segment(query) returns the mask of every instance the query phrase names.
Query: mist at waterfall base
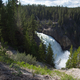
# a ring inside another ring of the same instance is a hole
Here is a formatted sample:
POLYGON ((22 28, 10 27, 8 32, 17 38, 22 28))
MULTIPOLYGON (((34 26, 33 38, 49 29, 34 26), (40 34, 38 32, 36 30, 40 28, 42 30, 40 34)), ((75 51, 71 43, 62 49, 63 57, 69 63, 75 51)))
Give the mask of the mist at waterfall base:
POLYGON ((47 48, 50 42, 51 46, 51 47, 53 51, 54 55, 53 56, 55 60, 54 62, 55 64, 55 68, 58 69, 65 68, 66 67, 66 63, 69 57, 70 52, 68 50, 64 51, 62 51, 62 49, 59 43, 57 43, 55 39, 49 36, 42 33, 36 32, 36 33, 38 36, 46 46, 47 48))

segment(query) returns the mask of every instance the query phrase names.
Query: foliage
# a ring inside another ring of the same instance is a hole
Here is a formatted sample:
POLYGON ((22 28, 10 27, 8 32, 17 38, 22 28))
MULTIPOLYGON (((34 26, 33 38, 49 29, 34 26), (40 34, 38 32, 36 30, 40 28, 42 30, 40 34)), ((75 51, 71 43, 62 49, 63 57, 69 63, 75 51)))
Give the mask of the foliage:
MULTIPOLYGON (((54 22, 58 22, 60 27, 64 29, 65 27, 64 25, 70 26, 66 28, 64 32, 66 31, 66 32, 70 34, 70 36, 74 35, 72 36, 77 37, 73 40, 77 43, 79 42, 79 34, 78 28, 79 30, 79 26, 80 18, 79 20, 80 15, 80 11, 79 7, 77 8, 71 8, 56 6, 57 7, 52 6, 54 7, 47 7, 44 5, 45 6, 41 5, 16 5, 15 0, 9 0, 7 5, 2 7, 2 15, 1 13, 2 19, 1 17, 2 21, 1 22, 3 27, 2 29, 2 33, 4 37, 4 39, 13 45, 14 45, 15 42, 15 45, 19 45, 18 42, 19 40, 21 44, 21 42, 19 38, 23 36, 23 33, 25 33, 25 30, 28 29, 29 31, 29 35, 31 35, 30 38, 33 38, 34 34, 34 30, 35 31, 37 27, 37 23, 36 23, 35 19, 39 21, 40 23, 40 20, 45 20, 43 19, 49 20, 49 24, 52 24, 52 20, 54 22), (78 33, 75 34, 74 29, 77 33, 78 31, 78 33), (13 44, 12 41, 13 41, 15 40, 15 41, 13 44), (71 23, 74 25, 69 24, 71 23), (73 22, 75 23, 72 23, 73 22)), ((1 2, 2 5, 2 0, 0 0, 1 2)))
POLYGON ((29 54, 28 53, 27 57, 25 53, 20 53, 18 52, 17 54, 13 54, 11 58, 16 61, 21 61, 19 62, 25 61, 23 62, 31 64, 36 65, 37 61, 36 62, 36 58, 29 54))
POLYGON ((54 60, 53 56, 54 56, 51 46, 50 42, 47 49, 46 58, 46 62, 54 67, 54 60))
POLYGON ((63 72, 57 71, 59 70, 54 70, 54 74, 55 72, 54 76, 56 74, 61 77, 60 80, 76 80, 78 79, 74 78, 70 75, 68 75, 63 72))
POLYGON ((30 20, 28 24, 28 28, 27 29, 29 33, 30 37, 30 41, 31 40, 35 38, 35 32, 37 28, 36 22, 33 14, 32 13, 30 20))
POLYGON ((29 65, 28 63, 24 64, 24 62, 17 62, 17 64, 21 67, 28 67, 26 68, 35 70, 34 73, 39 74, 46 75, 47 74, 51 75, 52 73, 52 71, 48 69, 44 68, 46 67, 43 68, 39 66, 37 67, 34 65, 29 65))
POLYGON ((1 38, 0 47, 0 55, 5 56, 6 50, 8 47, 7 46, 7 42, 4 42, 3 38, 1 38))
MULTIPOLYGON (((45 62, 45 61, 49 64, 54 65, 54 61, 52 57, 52 55, 53 55, 50 47, 48 47, 47 54, 45 52, 45 48, 42 44, 42 42, 39 46, 39 48, 36 44, 35 37, 35 31, 39 28, 43 28, 42 25, 44 26, 44 21, 43 23, 40 21, 46 19, 45 22, 46 20, 45 24, 48 23, 48 27, 50 25, 52 25, 55 26, 51 28, 56 28, 57 26, 58 25, 59 27, 59 28, 63 29, 66 35, 70 35, 69 36, 70 39, 72 35, 73 37, 73 39, 75 43, 79 46, 80 45, 80 41, 79 41, 80 39, 79 34, 80 36, 79 32, 80 26, 79 28, 80 24, 79 25, 80 19, 79 20, 80 15, 80 11, 79 7, 77 8, 71 8, 56 6, 57 7, 52 6, 54 7, 48 7, 41 5, 20 5, 22 4, 17 5, 15 1, 16 0, 8 0, 8 4, 7 2, 6 6, 3 5, 2 0, 0 0, 0 42, 2 37, 4 41, 4 42, 8 41, 8 45, 10 45, 20 51, 21 49, 21 52, 26 52, 26 54, 30 54, 34 56, 38 59, 45 62), (53 25, 53 22, 57 22, 59 23, 57 25, 55 24, 53 25), (67 27, 64 26, 67 25, 67 27), (36 24, 39 23, 38 25, 36 24)), ((72 53, 71 51, 71 56, 68 61, 67 64, 66 62, 68 68, 72 67, 76 67, 77 64, 78 68, 80 63, 79 59, 77 60, 77 55, 79 55, 78 57, 80 57, 79 52, 79 50, 78 49, 78 53, 76 51, 72 53), (71 61, 71 65, 70 63, 71 61)))
POLYGON ((31 44, 29 37, 29 34, 27 30, 26 32, 24 42, 24 48, 27 54, 28 53, 30 52, 31 44))
POLYGON ((39 46, 38 56, 38 60, 41 61, 45 62, 46 53, 45 50, 46 52, 45 48, 46 49, 45 45, 41 42, 39 46))
POLYGON ((0 39, 1 41, 2 34, 1 30, 3 29, 1 29, 2 25, 1 18, 2 6, 2 0, 0 0, 0 39))
POLYGON ((75 79, 71 76, 57 70, 51 71, 53 70, 47 69, 46 65, 44 68, 43 68, 39 66, 37 68, 35 65, 31 65, 27 63, 26 64, 23 60, 22 62, 16 61, 16 62, 12 59, 5 55, 3 56, 0 55, 0 62, 4 62, 5 63, 10 64, 10 68, 14 68, 18 73, 14 73, 12 74, 20 76, 22 73, 20 70, 20 67, 31 69, 34 71, 32 73, 34 77, 35 74, 48 75, 53 76, 53 73, 56 74, 61 77, 61 80, 77 80, 75 79))
POLYGON ((7 64, 11 64, 12 62, 15 63, 14 60, 13 60, 6 56, 0 56, 0 62, 7 63, 7 64))
POLYGON ((73 68, 74 66, 74 68, 78 67, 79 69, 80 65, 80 47, 78 47, 78 49, 73 52, 73 49, 71 45, 69 58, 66 64, 66 67, 69 68, 73 68))
POLYGON ((72 67, 74 67, 72 65, 72 61, 73 51, 73 47, 71 45, 70 52, 69 58, 66 64, 66 66, 67 68, 72 67))
POLYGON ((0 9, 2 6, 2 0, 0 0, 0 9))
POLYGON ((33 54, 32 55, 37 57, 37 54, 38 48, 35 41, 35 32, 37 29, 37 27, 35 19, 33 14, 32 13, 31 17, 30 17, 28 22, 27 23, 27 27, 24 31, 24 48, 26 52, 27 53, 33 54))
POLYGON ((65 74, 66 75, 62 77, 61 80, 76 80, 78 79, 74 79, 72 76, 65 74))
POLYGON ((50 26, 53 24, 51 20, 48 21, 50 22, 46 23, 50 26))
POLYGON ((65 74, 60 72, 61 71, 55 70, 54 71, 58 76, 62 76, 62 74, 65 74))
POLYGON ((6 51, 2 45, 1 44, 0 51, 0 62, 7 63, 7 64, 11 64, 12 62, 15 63, 14 60, 10 59, 5 53, 6 53, 6 51))
POLYGON ((44 75, 44 74, 48 74, 51 75, 52 71, 48 69, 47 69, 47 67, 41 68, 40 66, 36 67, 35 64, 37 62, 35 61, 36 60, 35 57, 32 57, 32 55, 27 55, 27 56, 25 54, 22 53, 21 55, 20 53, 15 54, 14 56, 12 56, 13 59, 9 58, 6 54, 4 56, 0 55, 0 62, 7 63, 7 64, 10 64, 10 69, 12 67, 15 68, 15 70, 17 70, 18 71, 18 74, 15 75, 19 75, 22 74, 20 70, 20 67, 27 67, 28 69, 32 69, 36 71, 32 73, 38 73, 38 74, 41 74, 44 75), (33 64, 33 65, 30 65, 30 64, 33 64), (28 63, 25 62, 28 62, 28 63), (15 60, 15 61, 14 60, 15 60), (29 63, 29 64, 28 64, 29 63), (17 64, 17 65, 16 65, 17 64))

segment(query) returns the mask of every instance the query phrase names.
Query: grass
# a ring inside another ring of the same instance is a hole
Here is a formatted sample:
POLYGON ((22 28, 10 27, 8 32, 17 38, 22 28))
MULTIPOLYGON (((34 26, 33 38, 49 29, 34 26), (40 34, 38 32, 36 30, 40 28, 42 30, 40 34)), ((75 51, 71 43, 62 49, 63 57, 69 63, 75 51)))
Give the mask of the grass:
POLYGON ((4 55, 5 56, 0 56, 0 62, 7 63, 8 64, 15 63, 15 61, 4 55))
POLYGON ((74 79, 71 75, 68 75, 63 72, 61 72, 57 70, 51 71, 53 70, 47 69, 46 65, 44 68, 43 68, 39 66, 38 67, 34 65, 30 65, 30 64, 23 62, 25 61, 21 62, 18 61, 16 63, 15 61, 6 56, 0 56, 0 62, 2 62, 6 63, 10 65, 10 69, 11 67, 15 68, 16 71, 18 71, 17 75, 23 74, 22 73, 19 69, 20 67, 27 68, 31 70, 32 68, 33 73, 32 71, 33 76, 36 74, 46 75, 55 76, 55 74, 61 78, 61 80, 76 80, 78 79, 74 79))
POLYGON ((22 67, 34 70, 35 75, 36 74, 47 75, 47 74, 51 75, 53 71, 50 70, 45 67, 43 68, 39 66, 38 67, 34 65, 31 65, 27 63, 26 64, 23 62, 19 62, 18 60, 17 64, 21 67, 22 67))
POLYGON ((48 69, 46 68, 48 67, 41 68, 43 67, 38 66, 38 67, 34 65, 30 65, 30 64, 23 62, 25 61, 19 62, 21 61, 15 61, 7 56, 6 55, 2 56, 0 54, 0 62, 2 62, 8 64, 9 64, 10 69, 11 67, 16 68, 14 69, 18 71, 19 67, 21 67, 31 69, 33 70, 35 74, 47 75, 47 74, 51 75, 53 71, 52 71, 48 69))
POLYGON ((57 70, 56 70, 53 72, 57 74, 55 75, 62 76, 64 73, 57 70))
MULTIPOLYGON (((33 77, 35 74, 47 75, 54 76, 56 75, 59 76, 61 80, 76 80, 78 79, 74 79, 71 75, 68 75, 63 72, 57 71, 59 70, 53 70, 55 71, 48 69, 45 65, 45 67, 36 66, 32 64, 32 65, 29 64, 24 62, 24 61, 19 62, 21 61, 15 61, 7 56, 8 55, 0 55, 0 62, 1 62, 11 65, 9 67, 11 68, 12 67, 19 72, 18 73, 17 75, 21 75, 22 73, 20 70, 21 67, 30 69, 31 70, 32 70, 33 77)), ((15 74, 15 73, 14 72, 14 74, 15 74)))
POLYGON ((65 75, 61 77, 61 80, 78 80, 76 79, 75 79, 70 75, 65 74, 65 75))
POLYGON ((53 71, 56 72, 54 73, 61 77, 61 80, 80 80, 76 78, 74 78, 70 75, 65 74, 65 72, 61 72, 57 70, 53 71))

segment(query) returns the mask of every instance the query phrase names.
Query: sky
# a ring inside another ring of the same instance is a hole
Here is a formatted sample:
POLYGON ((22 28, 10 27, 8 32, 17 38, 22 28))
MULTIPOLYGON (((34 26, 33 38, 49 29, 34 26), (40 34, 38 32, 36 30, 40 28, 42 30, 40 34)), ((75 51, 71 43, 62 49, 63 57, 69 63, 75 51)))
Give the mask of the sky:
MULTIPOLYGON (((49 6, 58 6, 61 5, 59 6, 70 7, 80 7, 80 0, 20 0, 21 4, 25 5, 30 4, 39 4, 49 6)), ((2 0, 4 4, 7 0, 2 0)))

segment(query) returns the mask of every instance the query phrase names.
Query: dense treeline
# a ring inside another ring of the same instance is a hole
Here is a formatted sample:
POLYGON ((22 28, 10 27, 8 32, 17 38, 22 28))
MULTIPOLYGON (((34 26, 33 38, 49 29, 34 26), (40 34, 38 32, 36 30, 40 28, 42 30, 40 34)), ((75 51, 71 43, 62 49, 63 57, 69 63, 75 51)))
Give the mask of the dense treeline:
POLYGON ((80 10, 79 6, 78 8, 70 8, 57 6, 55 7, 48 7, 44 5, 21 5, 21 3, 17 4, 16 4, 15 0, 8 0, 8 1, 5 7, 3 3, 2 4, 2 0, 0 0, 0 42, 2 37, 5 42, 8 42, 8 46, 9 45, 20 51, 26 52, 26 54, 31 54, 37 58, 37 60, 49 63, 49 64, 54 65, 54 61, 52 55, 53 55, 51 47, 51 45, 49 45, 47 49, 47 54, 46 51, 45 52, 46 48, 43 44, 44 43, 40 43, 40 45, 38 46, 35 40, 35 35, 36 37, 35 31, 39 29, 38 28, 40 23, 39 21, 44 20, 48 20, 54 22, 58 22, 60 28, 61 27, 66 33, 66 35, 73 36, 74 36, 74 37, 73 41, 74 40, 79 43, 80 41, 80 37, 78 36, 80 36, 79 32, 80 28, 79 25, 80 27, 79 21, 80 23, 80 10), (50 52, 51 54, 51 55, 49 54, 50 52), (67 34, 68 33, 70 34, 67 34))
MULTIPOLYGON (((62 7, 58 6, 54 7, 55 6, 51 7, 48 7, 44 5, 22 5, 21 9, 22 7, 23 11, 27 12, 26 13, 26 18, 29 18, 33 13, 34 15, 36 20, 41 21, 46 21, 44 20, 51 22, 51 23, 54 28, 56 25, 53 26, 52 22, 53 23, 54 22, 58 22, 58 27, 59 27, 63 30, 64 34, 64 35, 68 36, 68 37, 74 45, 74 46, 78 48, 79 45, 80 47, 80 36, 79 38, 80 34, 80 30, 79 32, 80 28, 80 23, 79 25, 80 21, 80 7, 72 8, 62 7)), ((45 24, 44 22, 43 24, 45 24)))
POLYGON ((23 8, 22 9, 26 12, 26 16, 31 16, 32 14, 32 13, 41 20, 46 19, 47 20, 51 19, 49 20, 58 21, 60 25, 61 24, 67 24, 68 19, 73 19, 77 25, 78 23, 79 25, 80 19, 79 20, 80 14, 80 8, 79 7, 77 8, 71 8, 56 6, 58 7, 48 7, 44 5, 25 5, 21 7, 23 8))
MULTIPOLYGON (((37 59, 38 60, 44 62, 46 62, 47 64, 46 58, 47 60, 46 45, 45 47, 41 41, 41 44, 38 46, 36 43, 35 38, 37 35, 35 33, 36 29, 37 31, 37 26, 38 24, 35 18, 35 17, 34 13, 29 13, 28 15, 28 12, 31 12, 29 11, 28 10, 26 14, 25 6, 24 8, 21 4, 20 2, 18 6, 18 4, 16 4, 15 0, 8 0, 8 2, 5 7, 2 3, 2 0, 0 0, 0 4, 3 6, 0 6, 0 41, 3 42, 3 40, 9 44, 7 45, 9 45, 15 48, 15 49, 20 51, 21 52, 25 52, 26 54, 30 54, 36 57, 37 59)), ((53 67, 54 65, 53 60, 52 55, 53 57, 53 52, 50 57, 51 57, 51 58, 48 63, 48 65, 50 61, 52 63, 50 63, 53 67), (52 62, 51 60, 52 58, 52 62)), ((52 47, 50 46, 49 46, 50 48, 52 47)), ((49 55, 49 52, 48 53, 49 55)))
MULTIPOLYGON (((80 31, 79 33, 80 28, 79 25, 80 27, 79 21, 80 23, 80 17, 79 19, 80 15, 80 10, 79 6, 78 8, 71 8, 56 6, 58 7, 48 7, 44 5, 20 5, 22 4, 18 5, 13 5, 15 4, 8 2, 10 3, 5 6, 3 6, 2 13, 2 22, 3 26, 7 26, 7 25, 12 26, 17 26, 17 29, 13 28, 15 29, 11 29, 15 31, 14 32, 16 31, 18 37, 20 33, 21 35, 22 33, 25 34, 28 27, 26 26, 31 26, 30 23, 31 16, 32 14, 34 15, 34 19, 37 20, 52 20, 54 22, 58 22, 59 26, 60 24, 59 28, 60 27, 64 30, 65 34, 69 36, 69 38, 72 38, 71 36, 73 36, 73 39, 79 46, 80 40, 79 35, 80 37, 80 31), (12 22, 8 22, 8 21, 8 18, 12 16, 14 18, 10 19, 9 20, 10 21, 12 22), (11 20, 14 20, 15 18, 15 21, 11 21, 11 20), (13 6, 10 6, 11 3, 13 6)), ((35 20, 36 24, 35 22, 35 26, 37 26, 37 22, 35 20)), ((4 31, 5 29, 7 33, 7 29, 6 29, 7 27, 4 29, 4 31)), ((38 27, 34 28, 32 29, 38 29, 36 28, 38 27)), ((8 35, 10 33, 9 31, 8 35)), ((9 37, 11 37, 10 34, 9 37)), ((15 35, 14 33, 13 35, 15 35)), ((5 34, 4 35, 5 37, 5 34)))

